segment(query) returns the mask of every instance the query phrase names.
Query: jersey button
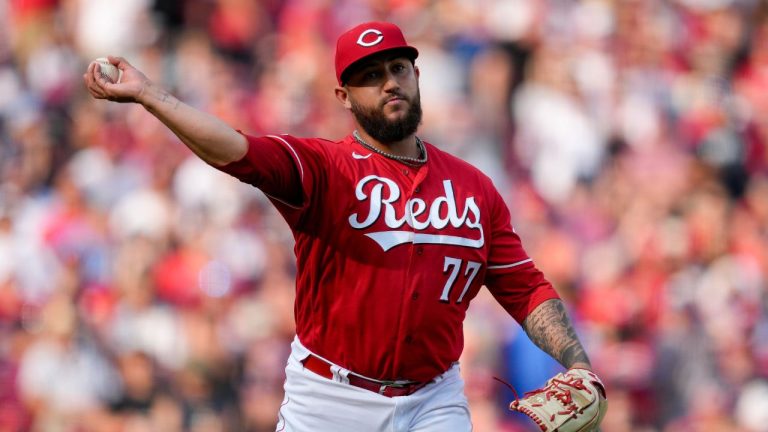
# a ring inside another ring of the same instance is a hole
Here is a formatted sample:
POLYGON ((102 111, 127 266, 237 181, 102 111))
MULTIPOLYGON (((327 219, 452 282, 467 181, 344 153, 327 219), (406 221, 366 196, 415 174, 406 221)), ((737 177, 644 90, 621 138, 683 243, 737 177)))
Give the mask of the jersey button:
POLYGON ((409 170, 404 168, 402 171, 403 174, 407 176, 407 174, 408 176, 410 172, 409 170))
POLYGON ((420 191, 420 187, 416 187, 415 190, 416 193, 419 193, 420 191))
POLYGON ((419 246, 421 247, 417 247, 416 250, 417 255, 422 255, 423 253, 423 247, 419 246))
POLYGON ((413 340, 411 336, 409 335, 404 338, 404 341, 409 344, 412 343, 413 340))
POLYGON ((417 300, 419 298, 419 294, 420 293, 416 292, 412 294, 412 298, 413 300, 417 300))

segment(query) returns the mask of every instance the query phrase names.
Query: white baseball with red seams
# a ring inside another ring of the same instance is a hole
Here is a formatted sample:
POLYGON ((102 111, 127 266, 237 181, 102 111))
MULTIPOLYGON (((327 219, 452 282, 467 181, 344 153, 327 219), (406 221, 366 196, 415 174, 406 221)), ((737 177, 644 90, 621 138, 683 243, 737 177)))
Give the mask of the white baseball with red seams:
POLYGON ((118 69, 115 65, 111 64, 107 58, 101 57, 94 60, 94 61, 98 66, 100 75, 106 80, 111 83, 119 83, 122 76, 122 71, 118 69))

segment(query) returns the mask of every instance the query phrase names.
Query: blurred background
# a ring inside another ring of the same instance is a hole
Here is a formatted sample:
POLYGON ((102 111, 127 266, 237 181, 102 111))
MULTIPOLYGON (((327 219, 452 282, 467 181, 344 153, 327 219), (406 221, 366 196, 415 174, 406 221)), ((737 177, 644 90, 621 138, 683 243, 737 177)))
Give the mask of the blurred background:
MULTIPOLYGON (((295 270, 290 230, 260 192, 204 165, 142 107, 91 100, 80 78, 92 58, 120 54, 187 102, 250 134, 282 133, 340 139, 352 130, 349 115, 334 98, 333 50, 338 33, 364 20, 383 19, 397 22, 419 51, 424 121, 419 135, 487 172, 508 201, 515 227, 528 251, 567 302, 580 335, 609 390, 610 406, 603 431, 768 432, 768 240, 768 2, 755 0, 187 0, 0 0, 0 432, 274 431, 282 395, 283 371, 293 333, 292 301, 295 270)), ((508 380, 520 393, 541 386, 559 367, 530 343, 518 325, 484 292, 470 306, 462 366, 477 432, 533 432, 533 423, 505 411, 512 393, 492 377, 508 380)))

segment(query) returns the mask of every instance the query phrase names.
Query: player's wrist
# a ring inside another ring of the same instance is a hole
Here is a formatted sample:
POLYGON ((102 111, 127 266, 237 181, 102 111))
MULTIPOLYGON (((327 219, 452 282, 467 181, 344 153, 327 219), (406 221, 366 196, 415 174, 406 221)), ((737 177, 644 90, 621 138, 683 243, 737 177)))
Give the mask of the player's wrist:
POLYGON ((577 362, 570 365, 568 369, 583 369, 585 370, 592 371, 592 367, 591 364, 584 362, 577 362))
POLYGON ((160 90, 151 80, 145 79, 141 84, 139 90, 134 99, 138 103, 144 106, 145 108, 150 109, 153 102, 158 100, 157 96, 153 96, 153 94, 159 94, 160 90))
POLYGON ((174 109, 178 107, 180 101, 168 91, 148 79, 143 82, 139 91, 135 97, 135 101, 143 105, 145 109, 154 114, 166 112, 174 109))
POLYGON ((138 93, 135 98, 135 101, 140 104, 144 105, 143 101, 142 100, 142 96, 144 95, 146 87, 149 85, 149 82, 150 81, 146 80, 141 83, 140 89, 138 93))

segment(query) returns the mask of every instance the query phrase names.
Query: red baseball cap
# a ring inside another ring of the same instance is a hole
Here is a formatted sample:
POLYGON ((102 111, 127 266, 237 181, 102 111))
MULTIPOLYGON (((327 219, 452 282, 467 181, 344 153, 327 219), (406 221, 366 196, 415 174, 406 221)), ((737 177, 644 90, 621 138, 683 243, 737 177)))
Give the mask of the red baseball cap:
POLYGON ((417 49, 408 45, 400 28, 394 24, 386 22, 368 22, 359 25, 345 32, 338 38, 335 56, 335 64, 336 74, 339 85, 343 85, 342 75, 352 64, 369 56, 383 51, 394 50, 403 50, 405 55, 412 60, 418 57, 417 49))

